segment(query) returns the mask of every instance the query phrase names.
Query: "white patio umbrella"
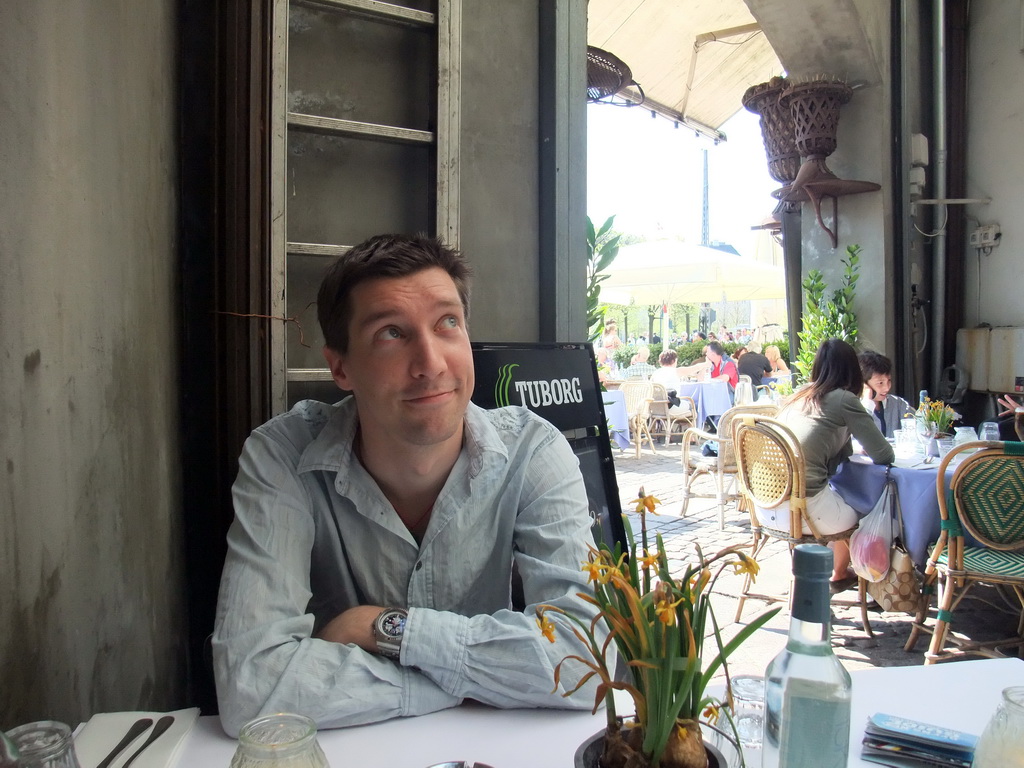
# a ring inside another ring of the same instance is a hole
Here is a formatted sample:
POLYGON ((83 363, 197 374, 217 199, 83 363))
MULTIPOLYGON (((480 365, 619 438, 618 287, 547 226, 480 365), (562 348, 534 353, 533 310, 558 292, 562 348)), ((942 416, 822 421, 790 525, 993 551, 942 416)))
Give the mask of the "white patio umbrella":
POLYGON ((610 277, 601 283, 601 302, 629 305, 631 297, 640 305, 734 301, 786 298, 783 268, 709 247, 671 240, 659 240, 621 247, 614 261, 605 272, 610 277))

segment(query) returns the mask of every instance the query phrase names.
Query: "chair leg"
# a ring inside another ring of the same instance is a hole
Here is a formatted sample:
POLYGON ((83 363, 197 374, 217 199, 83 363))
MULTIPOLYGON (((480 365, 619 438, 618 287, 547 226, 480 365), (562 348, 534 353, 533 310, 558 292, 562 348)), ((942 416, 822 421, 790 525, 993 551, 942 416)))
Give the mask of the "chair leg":
POLYGON ((940 580, 939 601, 936 620, 932 633, 931 642, 925 656, 925 665, 933 664, 943 656, 943 650, 951 616, 951 609, 954 599, 954 594, 956 590, 955 579, 947 575, 940 580))
POLYGON ((922 593, 920 603, 913 622, 911 632, 903 649, 908 652, 913 651, 920 635, 922 631, 929 631, 926 624, 931 601, 930 596, 934 590, 937 574, 933 571, 930 573, 926 573, 922 587, 922 593))

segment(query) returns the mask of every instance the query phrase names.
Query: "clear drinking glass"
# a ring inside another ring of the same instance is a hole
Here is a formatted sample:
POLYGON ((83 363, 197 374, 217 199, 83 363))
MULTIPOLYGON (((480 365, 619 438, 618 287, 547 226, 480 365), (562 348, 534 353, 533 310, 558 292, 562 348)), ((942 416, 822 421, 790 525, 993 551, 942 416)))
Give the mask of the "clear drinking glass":
POLYGON ((1024 768, 1024 686, 1008 687, 1002 691, 1002 700, 995 713, 989 721, 977 744, 972 768, 1024 768))
POLYGON ((730 688, 733 700, 733 715, 741 746, 750 749, 760 749, 762 742, 762 736, 764 716, 764 680, 762 676, 744 675, 732 676, 730 688))
POLYGON ((326 758, 316 738, 317 729, 313 719, 302 715, 287 713, 280 713, 254 719, 242 727, 239 733, 238 746, 230 764, 230 768, 330 768, 326 758))
POLYGON ((986 441, 996 441, 1000 440, 999 425, 995 422, 988 421, 981 424, 979 430, 980 439, 986 441))
POLYGON ((80 768, 69 726, 58 721, 38 721, 15 727, 6 733, 20 752, 19 768, 80 768))

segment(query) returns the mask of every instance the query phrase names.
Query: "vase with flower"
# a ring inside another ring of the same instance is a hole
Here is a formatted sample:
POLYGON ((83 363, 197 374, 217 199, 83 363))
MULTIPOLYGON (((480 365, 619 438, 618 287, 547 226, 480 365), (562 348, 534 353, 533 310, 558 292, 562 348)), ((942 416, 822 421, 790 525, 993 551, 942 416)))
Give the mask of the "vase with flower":
POLYGON ((922 398, 918 413, 919 427, 926 446, 926 455, 935 457, 939 456, 938 441, 942 439, 952 437, 952 424, 961 418, 959 414, 941 400, 933 400, 927 396, 922 398))
MULTIPOLYGON (((583 621, 567 613, 577 637, 587 645, 590 656, 568 655, 555 670, 556 683, 565 662, 581 663, 588 668, 579 685, 597 678, 594 712, 605 702, 608 725, 596 738, 602 745, 585 744, 577 754, 577 766, 596 768, 598 756, 600 768, 704 768, 709 765, 701 718, 711 730, 723 711, 723 701, 708 694, 708 683, 721 668, 729 691, 727 657, 780 609, 769 610, 725 641, 709 596, 721 572, 730 567, 738 574, 757 574, 758 564, 744 552, 745 546, 731 546, 707 557, 696 544, 697 558, 675 576, 671 573, 662 537, 658 534, 653 550, 649 545, 645 516, 661 502, 641 489, 636 503, 641 523, 641 541, 638 547, 627 520, 628 552, 602 544, 592 549, 585 567, 593 591, 580 596, 599 610, 593 622, 583 621), (631 698, 636 713, 621 719, 617 714, 613 692, 622 690, 631 698), (616 652, 626 671, 622 678, 615 675, 616 652), (604 641, 594 629, 602 621, 609 634, 604 641), (705 655, 705 641, 713 641, 713 648, 705 655)), ((555 625, 545 614, 561 610, 551 606, 538 606, 538 624, 547 638, 556 643, 555 625)))

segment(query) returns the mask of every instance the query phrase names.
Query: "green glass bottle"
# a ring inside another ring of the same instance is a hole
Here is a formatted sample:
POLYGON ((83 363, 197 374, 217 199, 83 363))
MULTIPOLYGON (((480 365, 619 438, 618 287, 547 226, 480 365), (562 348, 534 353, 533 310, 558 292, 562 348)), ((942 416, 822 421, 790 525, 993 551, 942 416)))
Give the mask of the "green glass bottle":
POLYGON ((762 768, 847 768, 852 688, 850 675, 833 653, 830 642, 829 576, 832 571, 832 551, 815 543, 796 546, 793 555, 793 604, 790 630, 786 647, 769 665, 765 674, 765 714, 762 753, 762 768))

